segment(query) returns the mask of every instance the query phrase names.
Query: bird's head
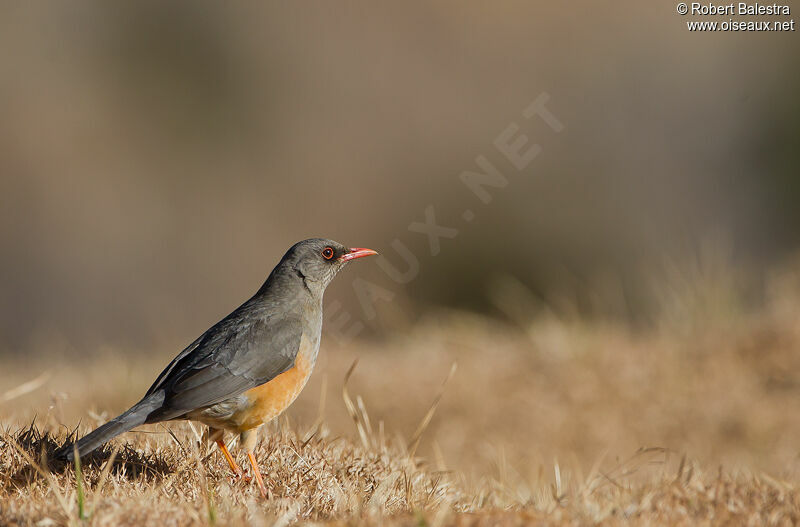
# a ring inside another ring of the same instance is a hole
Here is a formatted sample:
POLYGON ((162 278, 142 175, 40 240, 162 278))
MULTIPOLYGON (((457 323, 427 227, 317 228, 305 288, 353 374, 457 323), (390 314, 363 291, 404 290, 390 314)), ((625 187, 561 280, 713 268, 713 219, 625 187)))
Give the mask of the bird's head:
POLYGON ((313 291, 321 294, 336 275, 347 263, 355 259, 378 254, 375 250, 363 248, 348 248, 332 239, 314 238, 301 241, 290 248, 282 259, 279 266, 303 279, 308 287, 313 291))

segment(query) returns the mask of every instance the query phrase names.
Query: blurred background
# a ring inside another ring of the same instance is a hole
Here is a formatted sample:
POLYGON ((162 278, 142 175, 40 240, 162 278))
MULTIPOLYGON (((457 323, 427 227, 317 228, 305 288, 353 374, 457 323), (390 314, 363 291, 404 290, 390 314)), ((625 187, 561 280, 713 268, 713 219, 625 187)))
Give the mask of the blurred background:
MULTIPOLYGON (((546 370, 568 385, 574 371, 619 373, 632 363, 648 373, 628 375, 649 386, 664 373, 653 357, 668 347, 669 364, 687 364, 685 352, 740 370, 715 384, 723 396, 737 374, 756 383, 747 400, 778 392, 775 405, 797 400, 797 252, 800 245, 800 48, 797 33, 691 33, 671 2, 404 2, 392 4, 300 2, 240 3, 152 1, 121 5, 102 2, 3 3, 0 10, 0 348, 8 372, 34 373, 39 366, 85 368, 89 357, 112 353, 126 373, 91 372, 108 391, 126 389, 108 410, 119 410, 145 389, 155 371, 181 348, 255 292, 285 250, 297 240, 318 235, 384 252, 385 261, 354 264, 328 290, 328 351, 346 356, 323 359, 313 392, 327 374, 335 396, 354 349, 370 354, 361 361, 375 383, 391 368, 409 372, 400 386, 360 384, 378 407, 389 394, 404 390, 418 398, 408 419, 387 399, 381 411, 410 436, 458 354, 479 382, 519 382, 518 400, 543 400, 523 390, 546 370), (511 124, 543 150, 527 167, 518 171, 493 143, 511 124), (476 157, 483 156, 509 180, 505 188, 486 187, 493 199, 485 204, 459 179, 463 171, 477 171, 476 157), (696 338, 709 326, 727 338, 766 313, 772 325, 733 347, 696 338), (440 239, 440 253, 432 257, 427 235, 409 229, 431 206, 438 224, 458 231, 440 239), (565 126, 560 133, 522 111, 544 92, 550 95, 547 107, 565 126), (464 350, 464 337, 477 327, 488 329, 471 341, 487 343, 473 356, 464 350), (552 357, 572 357, 577 348, 583 370, 552 362, 552 357), (608 347, 619 352, 598 371, 595 363, 608 347), (780 352, 760 371, 762 346, 780 352), (400 284, 385 269, 409 270, 408 258, 415 263, 400 284), (504 352, 514 356, 501 368, 490 360, 504 352), (505 338, 514 341, 502 352, 492 346, 505 338), (425 342, 452 342, 420 351, 425 342), (745 348, 743 363, 728 360, 745 348)), ((558 444, 591 458, 661 406, 638 409, 627 405, 642 395, 628 384, 630 398, 604 398, 617 423, 570 397, 540 407, 594 415, 603 431, 589 448, 586 430, 572 423, 575 441, 558 444)), ((754 432, 735 418, 743 409, 735 405, 694 417, 714 429, 696 440, 698 446, 714 434, 740 438, 738 451, 780 436, 786 449, 763 454, 769 466, 778 467, 797 452, 781 411, 754 432)), ((684 443, 691 426, 677 417, 698 402, 687 388, 668 423, 624 436, 632 449, 643 441, 684 443)), ((665 382, 701 382, 705 370, 680 367, 665 382)), ((491 425, 499 438, 532 434, 531 430, 491 425)), ((16 416, 36 414, 34 399, 19 400, 16 416)), ((464 381, 451 390, 468 400, 477 384, 464 381)), ((440 420, 438 432, 452 438, 464 431, 440 420)), ((23 380, 21 373, 0 381, 0 391, 23 380)), ((313 417, 318 400, 311 396, 300 401, 313 417)), ((534 410, 503 422, 536 421, 534 410)), ((478 411, 472 401, 444 415, 478 411)), ((494 416, 499 408, 488 403, 481 416, 494 416)), ((83 409, 73 401, 70 420, 83 409)), ((586 402, 598 398, 586 385, 586 402)))

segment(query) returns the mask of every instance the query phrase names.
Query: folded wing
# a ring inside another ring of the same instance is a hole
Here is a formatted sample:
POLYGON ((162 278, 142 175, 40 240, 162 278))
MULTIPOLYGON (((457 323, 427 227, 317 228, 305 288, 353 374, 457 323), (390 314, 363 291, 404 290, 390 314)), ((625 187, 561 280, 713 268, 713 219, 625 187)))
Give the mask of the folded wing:
POLYGON ((147 423, 179 418, 191 411, 218 403, 269 381, 294 366, 302 335, 302 325, 299 317, 288 315, 257 317, 234 313, 210 329, 177 356, 158 378, 145 397, 160 391, 164 393, 163 406, 148 416, 147 423))

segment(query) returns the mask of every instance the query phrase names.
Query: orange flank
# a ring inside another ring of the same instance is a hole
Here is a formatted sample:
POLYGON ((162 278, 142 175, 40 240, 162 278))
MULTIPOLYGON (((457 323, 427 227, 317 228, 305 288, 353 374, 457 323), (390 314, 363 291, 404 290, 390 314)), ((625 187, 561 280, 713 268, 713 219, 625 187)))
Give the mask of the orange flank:
POLYGON ((246 391, 244 394, 251 403, 250 407, 240 412, 239 420, 241 423, 238 428, 242 431, 254 428, 268 422, 279 415, 293 402, 305 385, 312 371, 312 364, 301 350, 296 359, 295 366, 266 383, 246 391))

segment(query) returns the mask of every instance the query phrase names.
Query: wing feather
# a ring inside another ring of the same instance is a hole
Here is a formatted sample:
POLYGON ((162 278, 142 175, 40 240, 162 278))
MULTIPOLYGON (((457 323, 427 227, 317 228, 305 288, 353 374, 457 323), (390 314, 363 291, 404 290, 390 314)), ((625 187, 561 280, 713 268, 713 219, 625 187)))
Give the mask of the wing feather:
POLYGON ((210 329, 178 355, 162 373, 147 394, 163 390, 165 394, 163 406, 148 417, 148 423, 178 418, 193 410, 215 404, 240 394, 249 389, 265 383, 293 367, 302 336, 301 317, 289 315, 252 317, 246 312, 237 316, 236 312, 210 329))

